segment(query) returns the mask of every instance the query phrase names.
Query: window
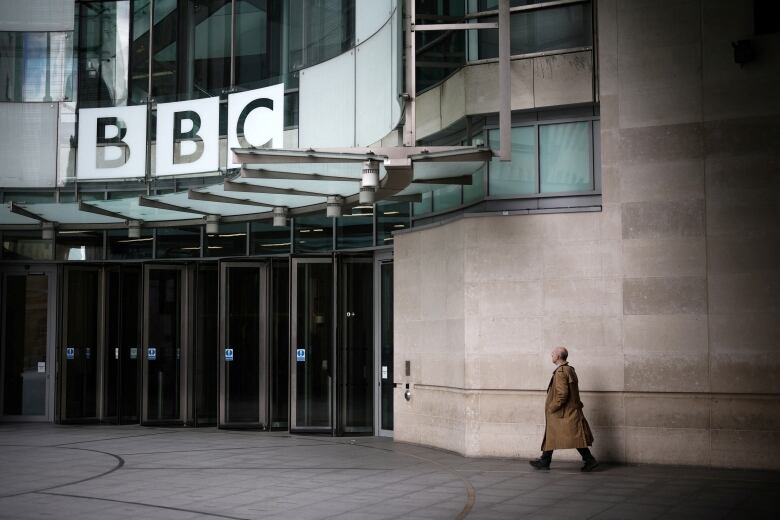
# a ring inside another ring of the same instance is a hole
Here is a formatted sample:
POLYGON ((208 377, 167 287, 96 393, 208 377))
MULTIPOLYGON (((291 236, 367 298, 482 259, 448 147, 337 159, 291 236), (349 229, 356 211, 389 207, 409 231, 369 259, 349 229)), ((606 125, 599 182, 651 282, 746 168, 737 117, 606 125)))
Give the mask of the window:
POLYGON ((81 108, 127 105, 128 93, 130 3, 126 0, 82 3, 78 4, 77 58, 78 62, 78 97, 81 108))
MULTIPOLYGON (((552 8, 515 12, 511 14, 511 31, 510 54, 517 55, 554 50, 592 46, 592 13, 590 3, 586 2, 552 8)), ((476 30, 477 52, 471 52, 472 58, 485 59, 498 57, 498 30, 476 30)), ((478 19, 482 22, 497 22, 497 16, 478 19)))
MULTIPOLYGON (((473 174, 471 184, 438 186, 422 194, 422 200, 414 204, 414 217, 436 214, 486 201, 487 206, 481 205, 482 210, 492 211, 496 204, 516 204, 510 200, 524 200, 519 207, 535 207, 528 199, 547 197, 593 195, 597 188, 597 178, 594 172, 594 157, 598 156, 597 143, 594 138, 598 131, 598 120, 587 120, 578 121, 535 121, 511 128, 512 159, 506 163, 494 156, 483 168, 473 174)), ((484 136, 491 149, 498 151, 500 147, 499 128, 486 129, 484 136)), ((549 113, 539 113, 536 118, 550 117, 549 113)), ((483 137, 475 137, 474 142, 483 142, 483 137)))
POLYGON ((68 100, 72 98, 73 76, 73 53, 72 32, 0 32, 0 101, 11 102, 35 102, 68 100))
MULTIPOLYGON (((512 128, 512 162, 504 162, 497 158, 493 158, 490 163, 489 186, 489 194, 494 195, 508 195, 531 194, 536 192, 536 129, 532 126, 512 128)), ((490 129, 488 133, 488 142, 491 149, 496 150, 500 149, 500 138, 498 129, 490 129)))
POLYGON ((541 193, 561 193, 590 191, 594 189, 592 171, 590 126, 588 122, 543 125, 539 127, 539 141, 541 193))
POLYGON ((273 226, 269 221, 256 221, 251 223, 251 249, 253 255, 262 255, 286 253, 290 253, 291 249, 290 238, 290 228, 286 226, 282 227, 273 226))

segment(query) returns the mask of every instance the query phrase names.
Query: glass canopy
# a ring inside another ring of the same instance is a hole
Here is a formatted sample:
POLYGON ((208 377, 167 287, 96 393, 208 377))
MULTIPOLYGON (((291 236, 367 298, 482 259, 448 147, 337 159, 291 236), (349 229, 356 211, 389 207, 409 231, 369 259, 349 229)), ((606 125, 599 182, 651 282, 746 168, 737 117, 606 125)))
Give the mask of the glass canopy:
POLYGON ((70 203, 11 204, 0 209, 0 226, 11 227, 50 222, 62 228, 91 226, 95 228, 122 227, 133 221, 153 225, 188 225, 204 223, 209 215, 234 221, 267 219, 271 217, 275 208, 283 208, 289 215, 303 215, 324 209, 329 197, 338 196, 336 200, 347 209, 358 205, 364 169, 378 170, 378 186, 372 189, 375 201, 419 200, 421 194, 445 185, 470 185, 472 176, 492 157, 492 151, 483 147, 388 147, 375 149, 363 148, 303 149, 233 149, 233 155, 243 167, 233 176, 212 184, 173 193, 133 198, 70 203))

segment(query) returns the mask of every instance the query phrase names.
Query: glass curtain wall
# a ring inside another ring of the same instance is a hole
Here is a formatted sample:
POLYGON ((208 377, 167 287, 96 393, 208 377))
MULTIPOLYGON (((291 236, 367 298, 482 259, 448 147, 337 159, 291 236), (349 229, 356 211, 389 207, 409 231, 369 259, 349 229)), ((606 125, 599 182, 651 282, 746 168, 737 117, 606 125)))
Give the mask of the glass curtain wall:
MULTIPOLYGON (((442 81, 464 64, 466 60, 466 31, 430 31, 416 32, 416 88, 418 93, 442 81)), ((461 0, 417 0, 416 5, 417 23, 428 24, 462 22, 465 15, 465 2, 461 0)))
POLYGON ((73 83, 73 32, 19 32, 1 31, 0 36, 0 102, 46 102, 67 100, 72 99, 73 83))
MULTIPOLYGON (((589 1, 567 5, 549 6, 531 10, 514 12, 511 15, 511 32, 510 51, 512 55, 516 55, 555 50, 591 46, 593 41, 592 32, 592 7, 589 1)), ((473 31, 477 48, 470 51, 471 59, 485 59, 498 57, 498 30, 473 31)), ((479 11, 497 9, 497 1, 484 2, 480 1, 479 11)), ((477 19, 481 22, 497 22, 497 16, 488 16, 477 19)), ((512 2, 512 7, 527 4, 531 5, 540 2, 512 2)))
POLYGON ((130 25, 130 0, 122 1, 104 1, 82 2, 77 5, 77 37, 76 46, 78 78, 78 101, 81 108, 126 105, 128 100, 129 35, 130 25))
MULTIPOLYGON (((181 100, 222 95, 232 88, 243 90, 283 82, 291 89, 297 88, 297 71, 339 55, 354 46, 354 24, 355 0, 154 0, 135 0, 132 4, 132 36, 130 44, 130 98, 133 103, 143 103, 149 96, 149 59, 151 55, 151 96, 158 102, 181 100), (151 53, 150 48, 150 21, 151 25, 151 53)), ((297 104, 295 99, 288 99, 292 112, 297 104)), ((297 124, 297 118, 288 118, 287 124, 297 124)))

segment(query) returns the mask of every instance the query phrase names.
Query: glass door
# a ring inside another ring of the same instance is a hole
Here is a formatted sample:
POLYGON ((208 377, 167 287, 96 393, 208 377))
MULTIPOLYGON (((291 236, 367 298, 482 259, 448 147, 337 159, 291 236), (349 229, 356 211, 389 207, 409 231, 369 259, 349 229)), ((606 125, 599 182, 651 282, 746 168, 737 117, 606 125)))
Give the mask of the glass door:
POLYGON ((140 391, 140 359, 142 347, 142 275, 140 266, 114 266, 105 269, 105 293, 106 311, 105 324, 105 350, 103 354, 103 420, 122 424, 139 423, 140 391))
POLYGON ((221 375, 220 426, 267 428, 269 424, 268 417, 268 382, 267 355, 268 351, 267 332, 268 322, 267 301, 268 269, 266 264, 256 263, 230 262, 221 264, 222 310, 221 318, 223 343, 220 358, 221 375))
POLYGON ((185 268, 181 266, 146 265, 144 272, 145 317, 144 324, 144 348, 142 354, 142 424, 182 424, 186 400, 184 380, 184 367, 187 323, 185 310, 186 294, 185 268))
POLYGON ((86 422, 97 421, 99 417, 98 397, 100 393, 99 377, 100 357, 100 340, 102 332, 101 271, 99 267, 81 266, 65 266, 64 271, 63 314, 62 327, 61 368, 61 397, 60 420, 64 422, 86 422))
POLYGON ((53 407, 49 405, 52 401, 53 387, 50 375, 54 373, 53 364, 47 361, 54 358, 54 331, 55 271, 50 268, 31 270, 10 270, 0 275, 1 304, 0 331, 0 417, 7 420, 44 421, 53 419, 53 407))
POLYGON ((389 255, 378 257, 376 262, 375 281, 377 299, 376 320, 376 346, 377 352, 376 356, 375 373, 378 391, 376 397, 376 430, 378 435, 387 436, 392 436, 393 432, 394 367, 393 362, 393 273, 392 252, 389 255))
POLYGON ((373 409, 374 395, 373 381, 374 377, 373 356, 374 345, 373 328, 374 319, 373 308, 374 291, 373 276, 374 272, 373 255, 341 257, 339 263, 339 348, 338 352, 339 368, 338 373, 339 433, 372 433, 374 424, 373 409))
POLYGON ((195 424, 199 426, 217 424, 219 391, 218 387, 219 353, 219 275, 216 263, 201 263, 197 265, 196 288, 196 317, 195 324, 194 386, 195 408, 195 424))
POLYGON ((289 429, 289 406, 290 314, 290 263, 288 258, 271 260, 270 267, 269 301, 270 327, 269 347, 270 419, 270 425, 272 429, 289 429))
POLYGON ((297 258, 292 260, 292 281, 291 366, 291 431, 332 432, 333 428, 332 398, 333 394, 333 364, 335 343, 333 321, 333 311, 335 304, 333 290, 333 264, 330 258, 297 258))

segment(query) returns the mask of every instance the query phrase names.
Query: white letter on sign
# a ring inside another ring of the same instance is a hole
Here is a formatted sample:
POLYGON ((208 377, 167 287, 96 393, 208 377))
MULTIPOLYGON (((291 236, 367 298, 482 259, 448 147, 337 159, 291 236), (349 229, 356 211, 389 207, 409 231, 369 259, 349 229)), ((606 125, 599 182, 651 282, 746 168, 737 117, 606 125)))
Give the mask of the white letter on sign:
POLYGON ((142 105, 127 107, 116 107, 79 110, 79 125, 77 159, 77 179, 102 179, 144 177, 146 164, 146 120, 147 106, 142 105))
POLYGON ((233 163, 231 149, 236 148, 281 148, 283 144, 284 106, 284 84, 279 84, 269 87, 228 95, 228 168, 239 168, 241 164, 233 163))
POLYGON ((157 104, 156 176, 209 172, 215 172, 219 167, 219 97, 214 97, 195 100, 161 104, 157 104))

